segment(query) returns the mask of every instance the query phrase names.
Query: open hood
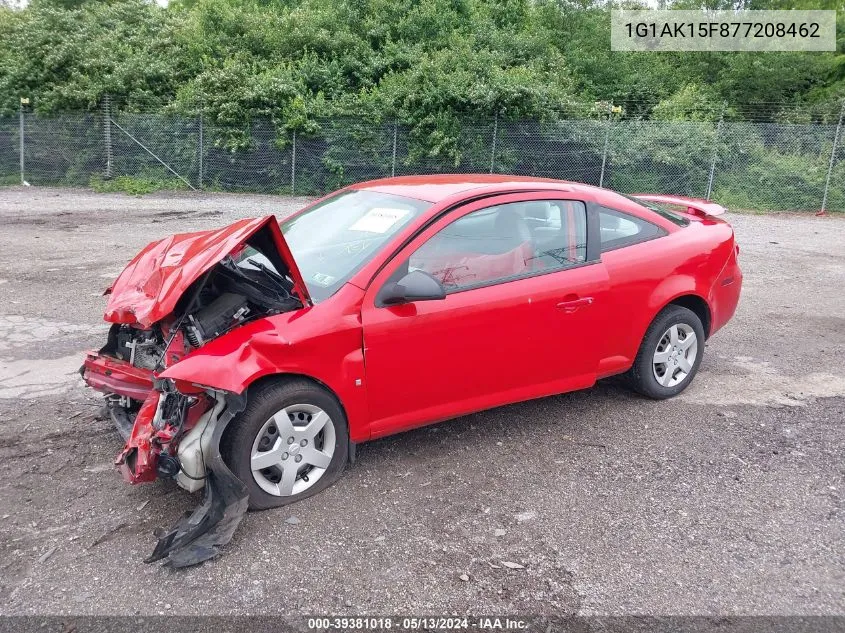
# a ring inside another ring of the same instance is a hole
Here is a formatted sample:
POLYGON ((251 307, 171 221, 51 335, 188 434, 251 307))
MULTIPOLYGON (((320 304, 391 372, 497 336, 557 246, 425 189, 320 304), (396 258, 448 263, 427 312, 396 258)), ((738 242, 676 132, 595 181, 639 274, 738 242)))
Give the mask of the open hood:
POLYGON ((288 276, 293 283, 293 292, 297 294, 303 305, 309 305, 311 301, 299 270, 283 237, 275 216, 269 215, 262 218, 241 220, 221 229, 175 235, 147 245, 126 267, 106 293, 109 297, 104 319, 112 323, 135 324, 147 328, 173 312, 179 300, 194 282, 227 256, 235 252, 248 243, 256 248, 273 263, 279 273, 288 276))

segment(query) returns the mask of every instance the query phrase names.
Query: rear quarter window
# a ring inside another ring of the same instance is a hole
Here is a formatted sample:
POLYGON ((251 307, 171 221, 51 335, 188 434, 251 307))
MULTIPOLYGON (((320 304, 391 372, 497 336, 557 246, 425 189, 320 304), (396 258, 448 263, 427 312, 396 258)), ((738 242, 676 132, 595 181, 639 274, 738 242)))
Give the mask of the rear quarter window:
POLYGON ((652 223, 637 217, 618 211, 601 206, 599 210, 600 230, 601 252, 606 252, 640 243, 666 235, 666 231, 652 223))
POLYGON ((680 214, 685 208, 678 206, 676 211, 673 206, 640 199, 622 193, 616 192, 627 199, 656 213, 665 219, 679 226, 685 226, 689 225, 689 220, 680 214))

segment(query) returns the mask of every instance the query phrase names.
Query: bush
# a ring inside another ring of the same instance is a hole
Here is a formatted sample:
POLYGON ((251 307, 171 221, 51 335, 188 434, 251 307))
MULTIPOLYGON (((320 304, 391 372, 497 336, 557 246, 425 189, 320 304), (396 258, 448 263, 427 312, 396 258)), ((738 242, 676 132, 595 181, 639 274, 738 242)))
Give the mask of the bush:
POLYGON ((120 192, 138 196, 162 190, 181 190, 186 188, 185 184, 178 179, 171 179, 167 180, 161 179, 130 176, 121 176, 111 179, 104 179, 99 176, 93 176, 90 181, 91 188, 98 193, 116 193, 120 192))

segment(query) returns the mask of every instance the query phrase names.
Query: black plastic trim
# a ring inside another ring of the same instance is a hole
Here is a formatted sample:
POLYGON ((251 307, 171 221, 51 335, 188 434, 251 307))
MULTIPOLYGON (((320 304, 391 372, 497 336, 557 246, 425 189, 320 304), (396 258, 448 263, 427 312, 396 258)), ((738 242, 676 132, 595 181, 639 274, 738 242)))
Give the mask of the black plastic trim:
POLYGON ((157 530, 158 542, 152 553, 144 562, 149 563, 166 559, 164 564, 176 568, 192 566, 218 556, 220 547, 229 542, 248 508, 248 490, 245 484, 233 474, 224 462, 219 451, 219 443, 224 430, 234 417, 244 409, 247 401, 246 396, 226 393, 226 408, 215 425, 210 444, 213 454, 205 456, 207 473, 202 504, 190 512, 185 513, 169 531, 157 530))

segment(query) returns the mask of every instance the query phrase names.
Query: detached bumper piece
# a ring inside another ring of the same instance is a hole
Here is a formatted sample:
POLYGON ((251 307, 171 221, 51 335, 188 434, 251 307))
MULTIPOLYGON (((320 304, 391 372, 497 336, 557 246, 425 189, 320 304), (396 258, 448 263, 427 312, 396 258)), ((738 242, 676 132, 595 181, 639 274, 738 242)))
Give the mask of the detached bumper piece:
POLYGON ((215 425, 210 444, 213 449, 213 455, 208 456, 206 463, 207 476, 202 504, 193 511, 187 513, 168 531, 160 529, 155 532, 158 542, 153 552, 144 562, 150 563, 166 559, 164 565, 179 568, 193 566, 216 557, 221 547, 230 541, 248 508, 248 491, 246 485, 231 472, 225 464, 219 452, 219 442, 223 432, 232 418, 244 408, 247 400, 244 396, 227 395, 226 400, 227 407, 215 425))
POLYGON ((80 373, 87 384, 96 390, 105 393, 115 393, 142 402, 146 399, 153 387, 154 376, 152 371, 136 367, 125 361, 107 356, 95 351, 88 352, 81 368, 80 373))
POLYGON ((159 540, 153 552, 144 562, 151 563, 167 558, 165 565, 180 568, 196 565, 218 556, 220 547, 229 542, 247 510, 248 504, 248 494, 246 486, 223 465, 223 470, 211 469, 204 490, 203 503, 192 512, 186 513, 169 531, 157 530, 155 534, 159 540))

